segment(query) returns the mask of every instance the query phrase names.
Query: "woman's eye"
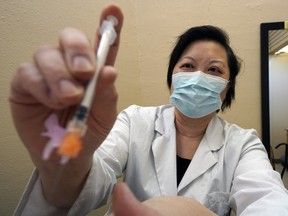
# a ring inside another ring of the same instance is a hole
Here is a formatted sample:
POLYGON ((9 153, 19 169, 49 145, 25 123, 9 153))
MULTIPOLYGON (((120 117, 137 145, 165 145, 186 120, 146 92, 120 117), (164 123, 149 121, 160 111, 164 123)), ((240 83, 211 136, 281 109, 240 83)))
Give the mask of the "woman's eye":
POLYGON ((190 64, 186 63, 188 64, 184 64, 180 67, 186 69, 190 69, 194 68, 192 64, 190 64))
POLYGON ((214 73, 222 73, 222 70, 216 67, 213 67, 209 68, 209 70, 210 71, 214 73))

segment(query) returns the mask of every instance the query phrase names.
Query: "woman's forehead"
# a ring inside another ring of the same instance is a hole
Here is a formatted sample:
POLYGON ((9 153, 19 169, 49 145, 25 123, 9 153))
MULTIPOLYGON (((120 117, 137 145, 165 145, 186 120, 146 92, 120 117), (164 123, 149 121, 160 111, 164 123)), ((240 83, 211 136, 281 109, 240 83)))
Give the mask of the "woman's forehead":
POLYGON ((203 59, 216 59, 224 61, 226 64, 227 62, 227 55, 226 51, 222 45, 216 42, 212 41, 196 41, 187 46, 187 47, 184 51, 181 56, 181 58, 185 56, 186 57, 190 57, 190 58, 195 60, 195 61, 203 59))

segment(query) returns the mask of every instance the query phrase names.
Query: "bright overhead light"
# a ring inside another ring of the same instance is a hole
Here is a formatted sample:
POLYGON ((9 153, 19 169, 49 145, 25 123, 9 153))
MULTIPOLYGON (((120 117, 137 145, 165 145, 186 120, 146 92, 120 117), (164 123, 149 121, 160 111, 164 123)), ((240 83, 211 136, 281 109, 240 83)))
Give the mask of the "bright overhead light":
POLYGON ((288 54, 288 45, 286 45, 286 46, 280 49, 279 51, 275 52, 275 55, 283 54, 285 54, 283 53, 288 54))

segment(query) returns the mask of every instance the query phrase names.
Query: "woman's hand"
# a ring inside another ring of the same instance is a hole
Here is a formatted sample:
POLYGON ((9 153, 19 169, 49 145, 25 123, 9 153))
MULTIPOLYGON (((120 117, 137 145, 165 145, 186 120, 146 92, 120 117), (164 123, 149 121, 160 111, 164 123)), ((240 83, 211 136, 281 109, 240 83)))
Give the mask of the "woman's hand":
POLYGON ((71 206, 79 194, 82 188, 91 167, 93 153, 107 136, 114 123, 117 116, 117 95, 114 83, 117 75, 116 71, 113 66, 116 58, 120 40, 120 33, 123 22, 123 15, 121 11, 118 7, 112 5, 105 8, 102 12, 100 20, 100 24, 109 14, 118 17, 119 23, 115 28, 117 33, 117 39, 111 47, 107 58, 106 65, 99 75, 96 92, 96 96, 93 102, 90 115, 87 120, 88 128, 84 141, 84 145, 83 149, 77 158, 69 161, 70 162, 61 169, 61 177, 55 182, 55 176, 59 174, 60 169, 59 160, 59 156, 54 152, 48 161, 42 161, 42 152, 48 140, 40 135, 45 131, 44 122, 51 113, 56 113, 62 126, 65 127, 67 123, 75 113, 75 109, 80 102, 83 96, 87 82, 93 75, 95 71, 95 54, 101 36, 97 30, 95 46, 92 45, 86 35, 77 29, 67 28, 62 31, 59 37, 59 46, 47 45, 43 46, 37 49, 34 54, 34 61, 21 64, 15 74, 11 83, 10 103, 14 122, 20 137, 28 150, 33 161, 39 171, 44 194, 49 202, 58 206, 67 207, 71 206))

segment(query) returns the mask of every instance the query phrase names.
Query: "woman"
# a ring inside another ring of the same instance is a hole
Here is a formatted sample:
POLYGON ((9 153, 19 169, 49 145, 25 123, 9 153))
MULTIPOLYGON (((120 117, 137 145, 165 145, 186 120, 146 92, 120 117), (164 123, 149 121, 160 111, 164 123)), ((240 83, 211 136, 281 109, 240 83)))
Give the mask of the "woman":
MULTIPOLYGON (((246 130, 229 123, 217 116, 217 112, 230 106, 234 96, 236 77, 240 68, 240 64, 229 45, 228 38, 222 30, 212 26, 203 26, 189 29, 179 39, 171 55, 167 77, 168 85, 171 91, 171 105, 152 107, 131 106, 119 114, 116 121, 116 104, 117 96, 114 86, 116 74, 113 64, 115 60, 119 42, 119 36, 109 54, 106 67, 102 70, 92 111, 88 121, 88 132, 84 139, 84 147, 78 158, 71 160, 62 170, 59 163, 59 158, 55 153, 49 161, 41 160, 41 153, 47 141, 38 135, 44 131, 43 123, 51 112, 56 112, 63 126, 74 113, 76 107, 83 94, 83 84, 93 73, 95 65, 93 50, 87 38, 76 29, 66 29, 60 34, 60 47, 48 46, 42 47, 35 52, 35 62, 21 65, 12 82, 11 107, 17 129, 37 168, 31 179, 23 199, 18 208, 16 214, 31 215, 84 215, 93 209, 106 203, 113 190, 118 178, 124 173, 124 180, 138 200, 143 201, 156 197, 179 196, 193 198, 215 213, 221 215, 228 215, 231 207, 240 215, 249 215, 261 212, 270 215, 277 209, 280 215, 287 213, 288 194, 284 187, 278 174, 272 170, 264 147, 254 130, 246 130)), ((119 35, 123 19, 122 11, 113 5, 103 10, 101 20, 109 14, 115 15, 121 23, 115 28, 119 35)))

